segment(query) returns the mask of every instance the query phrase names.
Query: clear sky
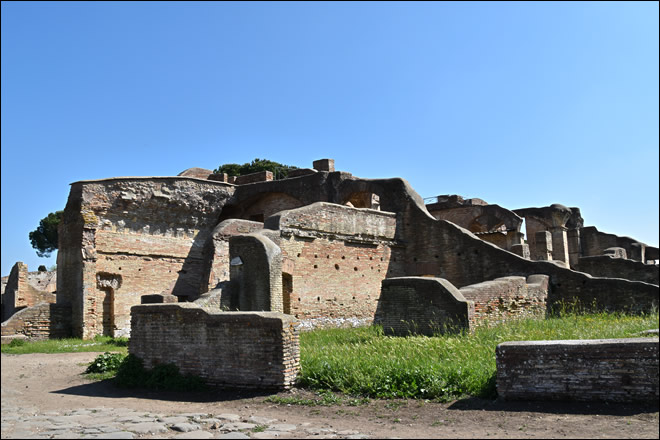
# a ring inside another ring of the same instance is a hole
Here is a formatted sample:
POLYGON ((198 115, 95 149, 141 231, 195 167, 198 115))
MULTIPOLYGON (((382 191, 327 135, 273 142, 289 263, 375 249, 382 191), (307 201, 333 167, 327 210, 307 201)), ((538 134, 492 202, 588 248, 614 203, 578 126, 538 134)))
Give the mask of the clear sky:
POLYGON ((512 209, 560 204, 580 207, 586 225, 658 246, 659 134, 658 2, 418 2, 266 2, 1 2, 1 227, 2 275, 7 275, 15 261, 25 261, 31 270, 55 264, 55 258, 38 258, 27 236, 48 213, 65 208, 71 182, 121 176, 173 176, 190 167, 213 169, 224 163, 246 163, 257 157, 306 168, 319 158, 334 158, 337 169, 365 178, 404 177, 423 198, 446 193, 478 198, 512 209))

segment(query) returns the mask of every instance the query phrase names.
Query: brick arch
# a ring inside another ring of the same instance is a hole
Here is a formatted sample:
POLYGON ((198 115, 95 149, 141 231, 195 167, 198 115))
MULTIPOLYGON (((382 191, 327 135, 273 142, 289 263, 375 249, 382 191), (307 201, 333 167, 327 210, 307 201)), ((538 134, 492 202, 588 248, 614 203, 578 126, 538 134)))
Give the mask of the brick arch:
POLYGON ((509 225, 506 224, 506 221, 498 216, 491 213, 487 213, 473 218, 468 227, 469 230, 474 233, 481 232, 490 232, 501 229, 504 225, 504 230, 509 230, 509 225))
POLYGON ((226 206, 220 218, 220 222, 224 220, 232 218, 263 222, 269 217, 278 212, 298 208, 305 205, 299 199, 283 192, 268 192, 270 193, 260 194, 233 206, 226 206))

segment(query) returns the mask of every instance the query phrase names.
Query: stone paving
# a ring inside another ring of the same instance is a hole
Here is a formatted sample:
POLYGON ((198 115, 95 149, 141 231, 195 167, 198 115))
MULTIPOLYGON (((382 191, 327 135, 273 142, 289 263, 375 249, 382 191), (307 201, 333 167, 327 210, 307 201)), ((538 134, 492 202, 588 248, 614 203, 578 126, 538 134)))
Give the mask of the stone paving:
POLYGON ((254 416, 245 416, 238 414, 208 414, 204 413, 158 414, 127 409, 101 407, 39 413, 38 409, 13 406, 3 401, 2 410, 2 438, 69 439, 83 438, 114 439, 148 439, 165 438, 188 439, 272 439, 276 438, 349 439, 364 439, 370 437, 355 431, 346 431, 315 427, 309 423, 295 424, 283 423, 277 420, 254 416))

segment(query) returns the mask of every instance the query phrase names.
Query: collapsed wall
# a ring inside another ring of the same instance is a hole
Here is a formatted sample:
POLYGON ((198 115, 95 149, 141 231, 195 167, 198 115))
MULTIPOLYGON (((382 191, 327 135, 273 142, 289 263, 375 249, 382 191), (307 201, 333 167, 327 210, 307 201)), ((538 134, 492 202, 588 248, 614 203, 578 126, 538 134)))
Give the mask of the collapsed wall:
POLYGON ((2 337, 8 337, 18 335, 37 340, 44 339, 63 338, 70 337, 71 333, 70 316, 70 307, 51 303, 43 302, 20 310, 2 323, 2 337))
POLYGON ((481 239, 494 244, 503 249, 508 250, 529 259, 528 247, 524 242, 524 235, 520 231, 523 219, 514 212, 494 204, 489 204, 480 199, 466 199, 457 195, 439 195, 435 202, 426 204, 426 209, 436 219, 449 221, 468 230, 476 235, 481 239))
POLYGON ((605 254, 607 249, 615 247, 623 248, 626 252, 626 257, 632 260, 645 263, 649 260, 658 260, 658 248, 648 246, 630 237, 623 237, 612 234, 599 231, 596 227, 590 226, 581 228, 580 233, 580 237, 582 250, 585 257, 602 255, 605 254))
POLYGON ((17 312, 28 307, 34 306, 42 302, 49 303, 55 303, 56 299, 54 281, 57 277, 55 272, 44 271, 28 272, 28 266, 22 262, 17 262, 13 267, 8 277, 2 293, 2 322, 8 319, 17 312))
POLYGON ((406 234, 406 251, 407 255, 405 271, 408 276, 434 276, 446 279, 459 288, 501 277, 540 274, 549 276, 548 308, 561 303, 578 303, 587 307, 595 307, 602 310, 615 310, 637 313, 650 311, 659 304, 659 286, 642 282, 619 279, 593 277, 585 273, 577 272, 550 261, 530 261, 482 240, 466 230, 450 222, 433 219, 422 207, 408 209, 404 220, 406 225, 415 225, 414 233, 406 234))
POLYGON ((608 255, 599 255, 597 256, 581 257, 576 268, 577 271, 588 273, 594 276, 610 278, 621 278, 629 280, 634 280, 656 285, 660 285, 660 266, 653 264, 645 264, 641 262, 623 258, 618 258, 608 255))

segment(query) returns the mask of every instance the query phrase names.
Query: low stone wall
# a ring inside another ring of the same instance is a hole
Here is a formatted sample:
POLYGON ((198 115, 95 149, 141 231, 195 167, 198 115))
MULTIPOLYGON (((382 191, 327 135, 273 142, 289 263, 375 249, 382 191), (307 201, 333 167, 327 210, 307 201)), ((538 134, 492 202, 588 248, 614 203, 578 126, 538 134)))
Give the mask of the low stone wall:
POLYGON ((545 275, 532 275, 526 278, 519 276, 504 277, 463 287, 459 290, 466 300, 473 301, 475 306, 474 319, 475 325, 494 325, 512 319, 539 316, 544 316, 546 312, 546 301, 548 292, 549 276, 545 275))
POLYGON ((2 323, 2 336, 23 335, 31 339, 43 339, 71 337, 71 306, 53 304, 44 302, 30 307, 25 308, 17 312, 9 319, 2 323))
POLYGON ((273 312, 210 312, 193 303, 159 304, 133 306, 131 310, 131 336, 128 352, 141 358, 148 369, 160 364, 172 363, 178 367, 182 374, 195 374, 211 385, 233 388, 287 389, 294 384, 299 368, 299 342, 296 320, 291 316, 273 312))
POLYGON ((658 366, 658 353, 659 339, 651 338, 507 342, 498 345, 496 349, 497 377, 497 391, 501 398, 512 400, 568 400, 634 402, 658 401, 659 393, 658 366))
POLYGON ((446 280, 439 278, 415 277, 397 277, 383 280, 381 293, 375 317, 375 323, 381 324, 385 333, 390 335, 405 336, 412 334, 419 334, 431 336, 435 333, 450 330, 468 329, 474 312, 474 304, 466 300, 456 287, 446 280))
POLYGON ((640 281, 656 285, 660 285, 660 266, 656 265, 645 264, 641 262, 622 258, 614 258, 607 255, 599 256, 583 257, 579 258, 577 267, 574 269, 578 271, 584 272, 596 277, 621 278, 636 281, 640 281))

